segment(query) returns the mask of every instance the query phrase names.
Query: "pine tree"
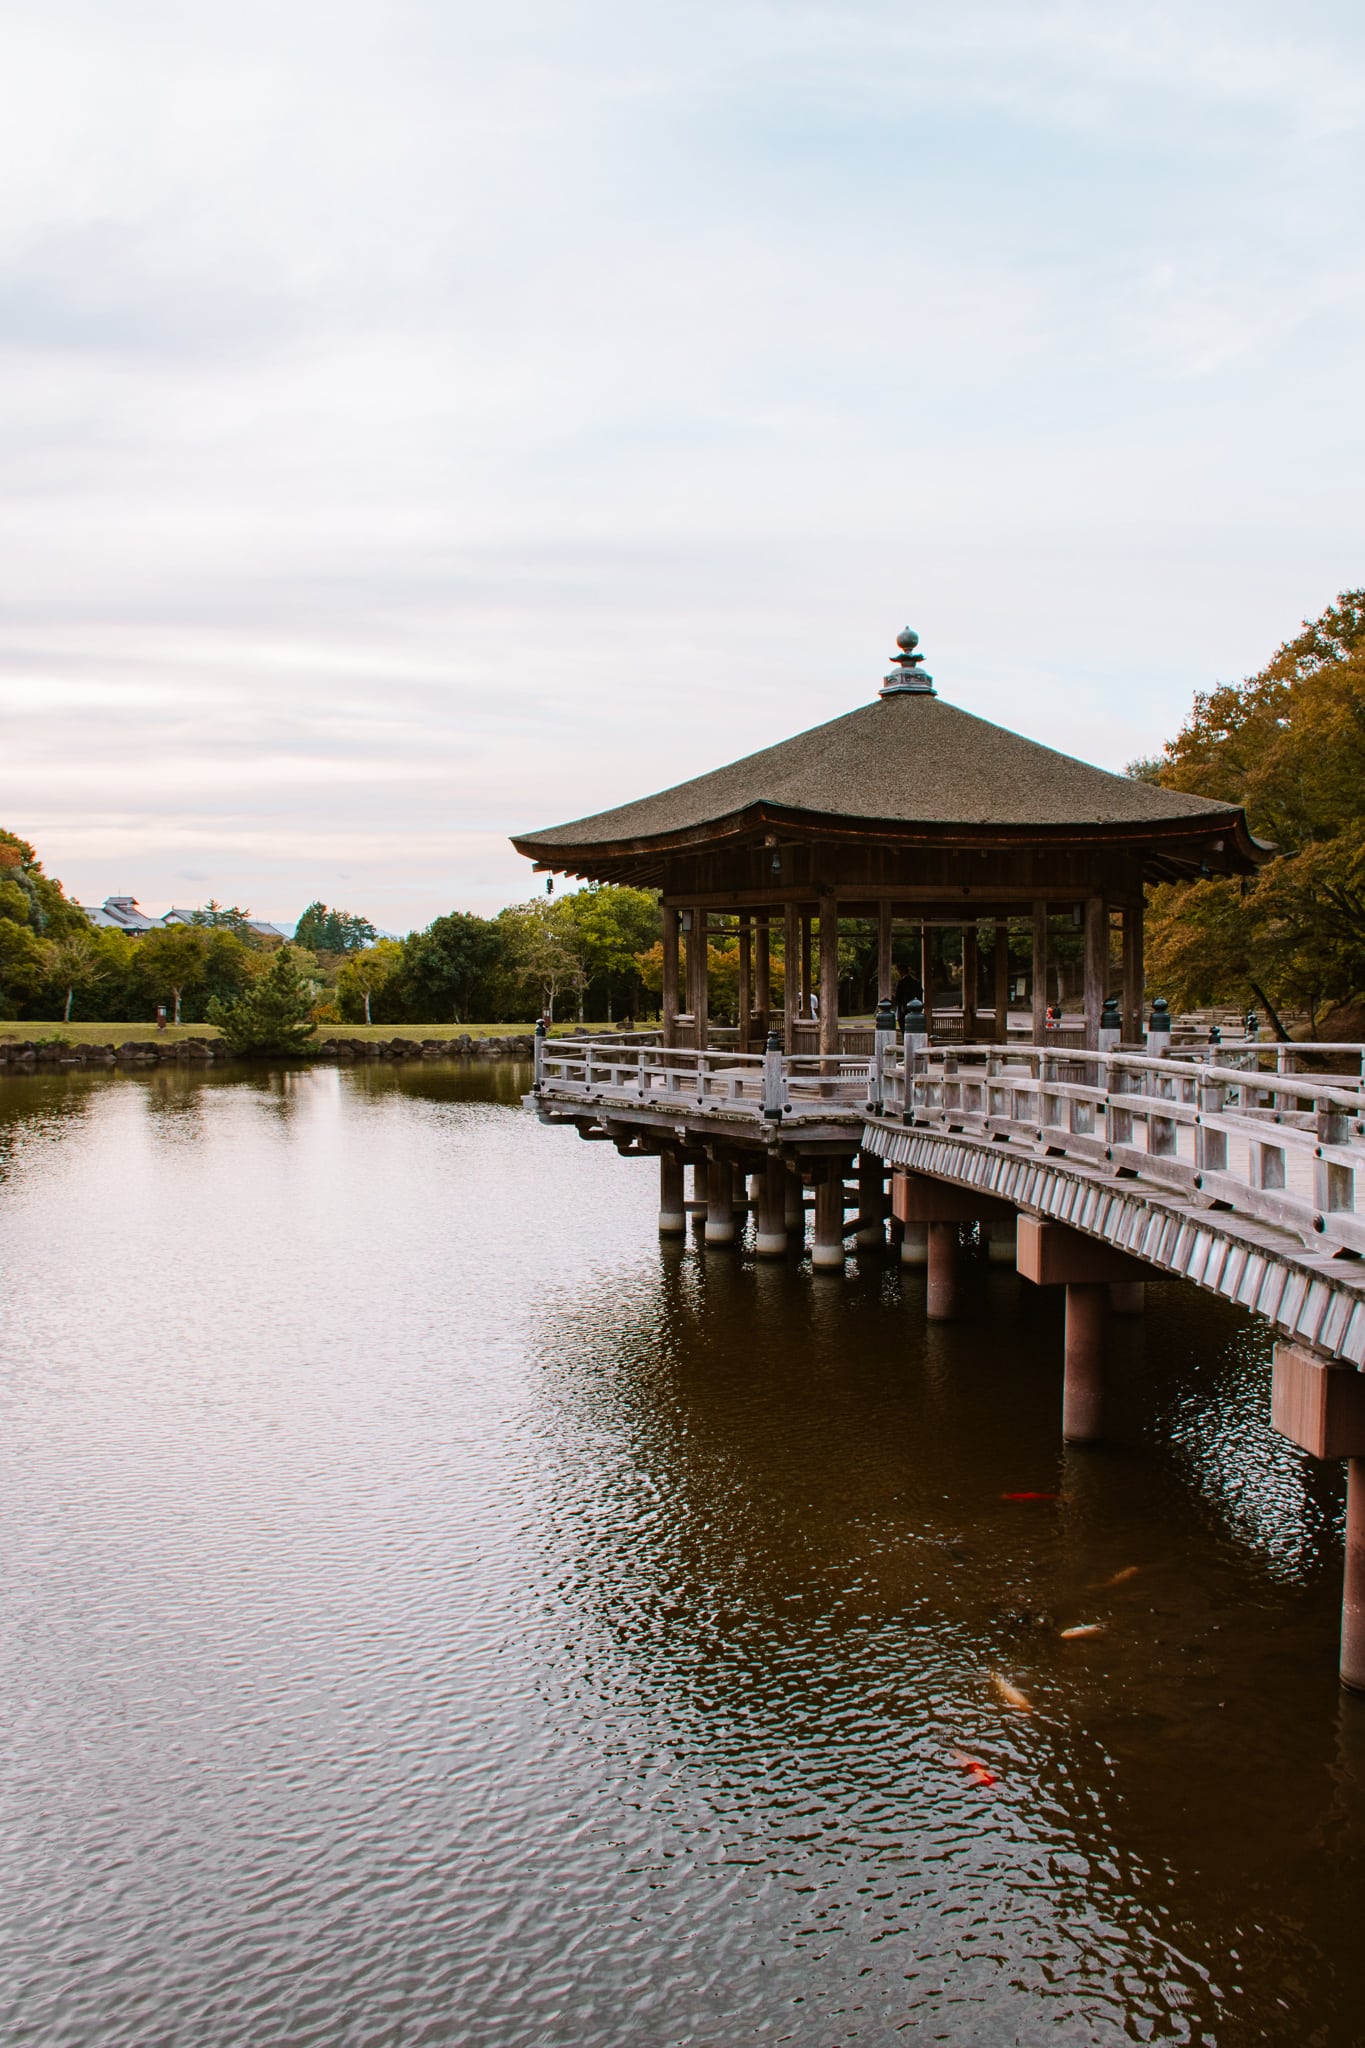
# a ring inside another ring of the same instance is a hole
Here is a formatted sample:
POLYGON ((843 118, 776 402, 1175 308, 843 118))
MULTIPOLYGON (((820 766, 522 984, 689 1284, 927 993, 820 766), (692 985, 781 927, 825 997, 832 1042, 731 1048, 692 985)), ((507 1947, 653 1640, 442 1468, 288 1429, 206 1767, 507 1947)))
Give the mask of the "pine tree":
POLYGON ((299 971, 293 950, 288 945, 278 948, 267 971, 248 986, 241 996, 228 1003, 215 998, 208 1006, 208 1020, 219 1027, 227 1051, 232 1054, 290 1056, 305 1052, 312 1036, 315 992, 299 971))

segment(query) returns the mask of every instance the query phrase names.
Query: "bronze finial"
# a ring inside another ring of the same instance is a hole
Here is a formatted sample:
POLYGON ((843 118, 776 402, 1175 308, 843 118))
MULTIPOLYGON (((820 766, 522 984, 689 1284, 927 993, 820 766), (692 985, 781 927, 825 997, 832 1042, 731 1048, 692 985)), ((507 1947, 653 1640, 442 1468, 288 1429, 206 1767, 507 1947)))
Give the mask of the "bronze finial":
POLYGON ((915 651, 919 644, 919 634, 907 625, 895 638, 899 653, 892 657, 893 669, 884 679, 880 693, 883 697, 895 694, 935 694, 932 676, 922 670, 923 657, 915 651))

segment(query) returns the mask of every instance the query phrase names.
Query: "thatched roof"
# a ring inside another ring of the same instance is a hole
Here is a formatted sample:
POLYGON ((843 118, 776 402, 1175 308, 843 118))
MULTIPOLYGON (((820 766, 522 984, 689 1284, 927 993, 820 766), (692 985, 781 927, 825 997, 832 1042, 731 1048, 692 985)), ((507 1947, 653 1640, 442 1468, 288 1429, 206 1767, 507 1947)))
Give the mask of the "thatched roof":
POLYGON ((515 836, 517 850, 547 866, 577 867, 574 857, 697 844, 713 826, 729 836, 762 813, 798 827, 802 819, 886 828, 893 838, 920 832, 947 841, 1072 836, 1142 840, 1145 828, 1160 840, 1227 829, 1237 841, 1242 864, 1253 865, 1261 850, 1251 839, 1239 808, 1104 771, 955 707, 926 690, 909 690, 884 696, 834 720, 660 793, 572 822, 515 836))

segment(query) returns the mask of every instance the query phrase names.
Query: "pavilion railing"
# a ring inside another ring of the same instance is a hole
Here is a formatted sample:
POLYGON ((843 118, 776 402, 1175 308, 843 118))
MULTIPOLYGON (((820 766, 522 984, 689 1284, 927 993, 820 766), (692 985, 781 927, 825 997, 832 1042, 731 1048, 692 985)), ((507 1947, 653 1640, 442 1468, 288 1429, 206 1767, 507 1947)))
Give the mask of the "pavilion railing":
POLYGON ((835 1111, 855 1118, 863 1114, 869 1101, 873 1060, 870 1055, 747 1053, 711 1047, 704 1050, 635 1043, 625 1039, 563 1040, 537 1040, 535 1084, 537 1095, 560 1102, 608 1107, 731 1112, 773 1119, 835 1111))
POLYGON ((1171 1055, 991 1046, 912 1052, 889 1047, 878 1063, 883 1116, 917 1128, 1008 1142, 1186 1193, 1346 1252, 1365 1253, 1365 1096, 1361 1047, 1206 1047, 1171 1055), (1345 1053, 1354 1059, 1354 1073, 1312 1076, 1291 1070, 1294 1053, 1345 1053))

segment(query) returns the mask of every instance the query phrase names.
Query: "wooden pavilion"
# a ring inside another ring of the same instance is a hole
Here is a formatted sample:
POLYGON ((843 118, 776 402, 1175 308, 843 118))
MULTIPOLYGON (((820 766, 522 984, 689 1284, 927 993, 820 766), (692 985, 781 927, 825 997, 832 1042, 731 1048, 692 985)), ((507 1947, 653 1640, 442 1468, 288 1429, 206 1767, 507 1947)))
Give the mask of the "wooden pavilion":
POLYGON ((1049 939, 1059 918, 1082 934, 1084 1040, 1095 1047, 1106 997, 1118 997, 1126 1042, 1142 1036, 1144 889, 1154 881, 1252 873, 1271 851, 1252 837, 1241 808, 1103 771, 940 700, 907 627, 877 698, 850 713, 693 780, 600 814, 513 838, 540 871, 659 889, 663 907, 663 1028, 665 1045, 708 1045, 707 932, 716 924, 739 933, 739 1046, 759 1047, 778 1018, 770 1000, 772 933, 782 929, 787 993, 780 1025, 787 1051, 840 1052, 838 920, 876 921, 879 998, 893 995, 893 928, 908 921, 919 930, 927 1005, 932 1011, 932 934, 946 926, 961 932, 961 1004, 953 1016, 935 1017, 936 1035, 1005 1039, 1008 1024, 1011 924, 1026 920, 1033 1037, 1040 1040, 1047 1019, 1049 939))

